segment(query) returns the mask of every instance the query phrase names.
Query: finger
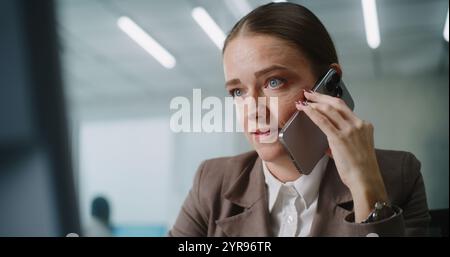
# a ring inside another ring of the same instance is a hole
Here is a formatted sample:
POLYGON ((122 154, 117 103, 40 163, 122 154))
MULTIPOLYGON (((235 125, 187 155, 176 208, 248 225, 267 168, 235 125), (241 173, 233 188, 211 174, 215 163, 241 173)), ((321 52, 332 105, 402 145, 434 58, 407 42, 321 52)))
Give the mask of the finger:
POLYGON ((334 97, 316 92, 309 92, 305 90, 304 93, 306 99, 312 102, 321 102, 329 104, 335 107, 338 111, 342 113, 344 118, 345 118, 352 121, 352 122, 356 122, 358 118, 356 117, 352 111, 347 105, 341 98, 334 97))
POLYGON ((297 105, 302 105, 301 102, 300 104, 296 104, 298 109, 300 109, 305 112, 306 115, 325 133, 327 137, 333 137, 337 135, 338 134, 338 130, 329 119, 318 111, 308 105, 306 106, 299 106, 297 105))
POLYGON ((316 103, 308 103, 309 106, 314 109, 319 111, 322 115, 326 116, 333 124, 336 128, 340 130, 344 130, 348 128, 352 125, 350 121, 345 119, 341 113, 333 106, 327 103, 320 103, 314 102, 316 103))

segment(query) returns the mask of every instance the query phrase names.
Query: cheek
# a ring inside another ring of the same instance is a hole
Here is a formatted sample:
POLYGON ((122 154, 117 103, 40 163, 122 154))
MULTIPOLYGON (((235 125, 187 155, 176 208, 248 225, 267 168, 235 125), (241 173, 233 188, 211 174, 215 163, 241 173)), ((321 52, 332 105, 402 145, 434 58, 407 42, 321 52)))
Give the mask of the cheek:
POLYGON ((289 93, 279 97, 278 100, 278 122, 281 128, 297 110, 296 105, 295 107, 295 102, 299 100, 304 100, 304 96, 302 92, 304 91, 300 90, 300 93, 297 89, 297 91, 289 93))
MULTIPOLYGON (((269 123, 275 115, 278 120, 278 127, 282 127, 297 110, 295 106, 295 102, 303 97, 303 94, 299 95, 295 94, 296 93, 278 97, 278 105, 277 103, 278 108, 270 108, 270 110, 266 110, 266 114, 270 111, 270 116, 266 122, 269 123)), ((249 110, 246 108, 240 107, 242 108, 236 108, 236 113, 238 120, 239 124, 244 128, 244 132, 248 132, 249 122, 257 123, 255 115, 249 115, 249 110)), ((271 103, 269 106, 273 106, 271 103)), ((277 126, 276 124, 273 125, 277 126)))
POLYGON ((283 103, 279 105, 279 121, 280 127, 283 127, 284 125, 289 119, 297 110, 295 106, 294 99, 294 101, 287 103, 283 103))

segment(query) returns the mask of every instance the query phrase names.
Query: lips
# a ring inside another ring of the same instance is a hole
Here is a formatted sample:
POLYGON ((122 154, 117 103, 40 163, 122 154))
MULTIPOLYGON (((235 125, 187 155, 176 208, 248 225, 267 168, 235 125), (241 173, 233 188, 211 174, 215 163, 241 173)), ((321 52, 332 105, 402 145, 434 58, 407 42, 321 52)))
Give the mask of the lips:
POLYGON ((270 134, 270 130, 258 130, 260 129, 256 130, 255 132, 251 132, 251 134, 259 136, 265 135, 269 135, 270 134))
MULTIPOLYGON (((249 133, 256 136, 266 136, 270 135, 270 131, 271 133, 270 129, 258 129, 254 132, 249 133)), ((277 131, 281 130, 280 129, 279 127, 277 131)))

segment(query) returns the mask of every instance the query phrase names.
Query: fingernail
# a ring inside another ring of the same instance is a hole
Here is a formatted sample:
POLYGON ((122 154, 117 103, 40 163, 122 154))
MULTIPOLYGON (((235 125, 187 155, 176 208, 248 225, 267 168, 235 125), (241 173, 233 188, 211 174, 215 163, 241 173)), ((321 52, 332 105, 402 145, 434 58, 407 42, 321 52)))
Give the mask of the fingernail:
POLYGON ((301 101, 296 101, 295 104, 296 108, 300 110, 302 110, 304 105, 303 105, 301 101))

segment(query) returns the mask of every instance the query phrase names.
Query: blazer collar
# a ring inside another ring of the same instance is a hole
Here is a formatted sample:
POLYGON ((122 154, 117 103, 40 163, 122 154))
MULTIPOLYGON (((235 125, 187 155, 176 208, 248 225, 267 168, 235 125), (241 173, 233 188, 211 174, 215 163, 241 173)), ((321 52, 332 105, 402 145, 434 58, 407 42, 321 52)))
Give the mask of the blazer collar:
POLYGON ((262 167, 262 160, 256 155, 255 161, 250 163, 241 173, 232 186, 225 193, 225 198, 234 204, 243 208, 243 211, 235 215, 223 218, 216 221, 216 224, 221 227, 224 233, 229 236, 270 236, 270 226, 267 196, 267 192, 262 167))
POLYGON ((353 211, 353 200, 350 192, 347 186, 342 181, 336 168, 334 160, 330 158, 323 178, 320 186, 318 204, 316 213, 314 217, 310 232, 310 236, 337 235, 339 231, 336 231, 342 224, 346 216, 353 211))
MULTIPOLYGON (((268 200, 267 189, 262 168, 262 160, 256 155, 254 159, 247 165, 233 184, 224 194, 225 199, 243 208, 243 211, 235 215, 216 220, 216 224, 221 227, 225 234, 229 236, 271 236, 270 217, 268 206, 268 200)), ((352 211, 353 207, 352 197, 350 191, 342 182, 340 178, 333 159, 329 158, 325 172, 320 185, 317 212, 315 215, 311 229, 310 236, 321 235, 334 222, 342 222, 343 218, 352 211)))
MULTIPOLYGON (((253 164, 251 163, 244 168, 244 170, 231 187, 225 192, 225 198, 234 203, 242 207, 249 207, 264 196, 267 196, 264 174, 263 175, 262 161, 257 155, 253 164)), ((333 159, 329 158, 319 189, 319 199, 322 198, 322 201, 329 200, 338 205, 345 204, 352 201, 352 196, 347 186, 341 180, 337 170, 333 159)))
POLYGON ((242 207, 248 208, 258 201, 262 199, 265 195, 265 186, 264 177, 262 169, 262 160, 256 156, 255 160, 247 165, 233 184, 225 193, 225 198, 233 203, 238 205, 242 207))
MULTIPOLYGON (((349 202, 353 201, 351 194, 348 188, 342 181, 336 168, 334 160, 330 159, 327 166, 327 173, 324 179, 321 184, 322 190, 328 193, 328 189, 332 196, 333 202, 339 205, 345 204, 349 202)), ((327 196, 327 194, 324 195, 327 196)))

